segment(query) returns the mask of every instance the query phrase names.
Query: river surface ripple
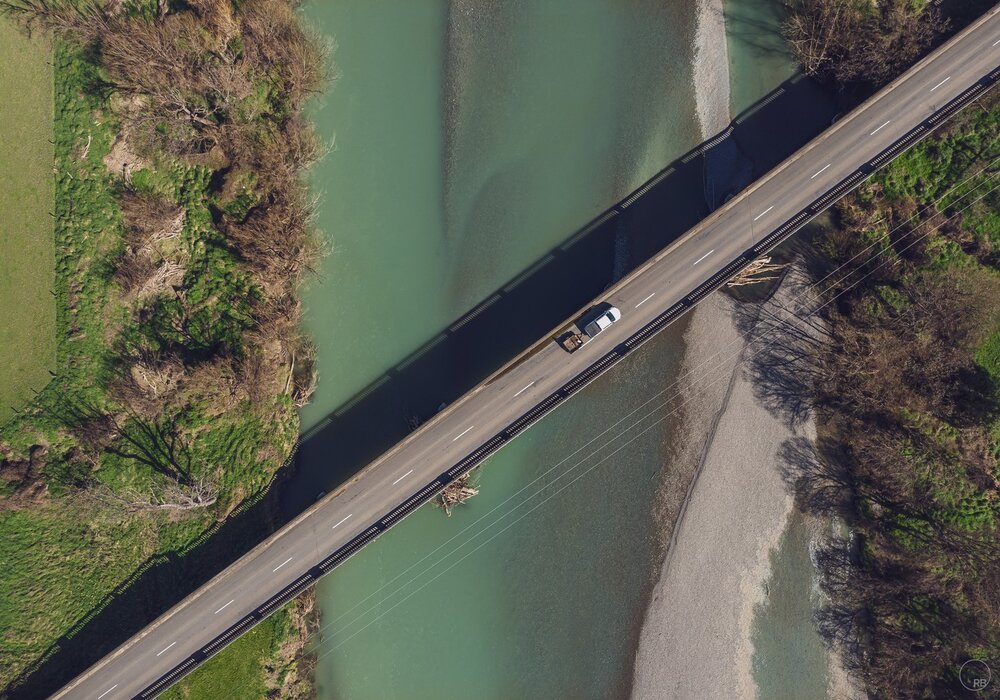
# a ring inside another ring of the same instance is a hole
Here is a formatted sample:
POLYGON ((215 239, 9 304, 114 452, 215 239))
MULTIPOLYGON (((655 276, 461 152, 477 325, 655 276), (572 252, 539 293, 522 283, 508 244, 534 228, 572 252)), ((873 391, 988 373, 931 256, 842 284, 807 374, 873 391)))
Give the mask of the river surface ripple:
MULTIPOLYGON (((371 0, 364 2, 313 2, 306 10, 322 31, 337 38, 337 84, 313 112, 320 134, 336 147, 312 175, 322 199, 320 222, 333 250, 305 294, 306 328, 319 345, 320 382, 315 400, 301 415, 306 430, 598 213, 701 140, 691 79, 696 2, 577 0, 474 2, 470 0, 371 0)), ((643 420, 629 412, 672 385, 683 349, 679 323, 488 461, 475 477, 481 494, 448 518, 438 508, 424 507, 319 584, 323 629, 315 645, 320 698, 603 698, 627 695, 638 627, 662 552, 655 526, 658 488, 669 479, 672 429, 676 424, 668 405, 643 420), (583 451, 573 451, 625 416, 627 420, 583 451)), ((761 75, 740 61, 765 63, 729 43, 733 75, 761 75)), ((733 107, 753 91, 733 86, 733 107)), ((404 399, 389 420, 406 415, 404 399)))

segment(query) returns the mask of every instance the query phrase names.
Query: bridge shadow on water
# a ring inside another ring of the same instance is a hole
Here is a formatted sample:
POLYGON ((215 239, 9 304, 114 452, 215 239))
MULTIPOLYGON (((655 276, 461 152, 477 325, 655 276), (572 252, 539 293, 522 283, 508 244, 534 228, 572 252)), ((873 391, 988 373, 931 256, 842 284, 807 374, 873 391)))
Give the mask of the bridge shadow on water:
POLYGON ((244 504, 187 550, 149 560, 96 606, 5 690, 7 698, 47 697, 167 610, 314 502, 320 492, 332 490, 435 413, 441 404, 453 401, 606 288, 697 223, 713 209, 824 130, 836 112, 835 99, 812 80, 796 76, 739 116, 726 131, 680 158, 497 291, 304 435, 293 465, 282 470, 269 492, 260 500, 244 504))
POLYGON ((297 457, 295 475, 284 490, 281 508, 288 518, 302 511, 322 492, 331 490, 408 434, 414 424, 430 419, 442 404, 453 401, 587 303, 623 275, 636 268, 705 217, 727 199, 827 128, 837 110, 833 98, 813 81, 799 76, 786 82, 734 120, 728 129, 676 160, 633 193, 595 219, 347 402, 305 435, 297 457))

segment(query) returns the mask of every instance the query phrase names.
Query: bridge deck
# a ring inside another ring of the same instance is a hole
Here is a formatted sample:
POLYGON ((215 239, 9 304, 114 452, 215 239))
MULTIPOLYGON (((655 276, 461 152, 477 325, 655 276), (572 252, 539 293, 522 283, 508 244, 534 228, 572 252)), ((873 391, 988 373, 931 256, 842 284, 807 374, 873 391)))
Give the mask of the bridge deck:
POLYGON ((792 156, 595 301, 609 302, 623 311, 623 319, 571 355, 548 338, 500 370, 315 505, 64 688, 56 698, 96 698, 153 697, 405 517, 449 482, 485 459, 655 334, 753 260, 793 232, 994 84, 1000 72, 1000 18, 994 9, 792 156))

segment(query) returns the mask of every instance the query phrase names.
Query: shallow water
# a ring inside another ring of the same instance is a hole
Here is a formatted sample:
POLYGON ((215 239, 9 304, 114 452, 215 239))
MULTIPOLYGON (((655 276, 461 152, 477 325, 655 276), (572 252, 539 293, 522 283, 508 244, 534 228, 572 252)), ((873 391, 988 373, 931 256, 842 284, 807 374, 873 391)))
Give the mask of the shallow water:
MULTIPOLYGON (((320 384, 313 404, 303 411, 304 429, 313 425, 574 231, 698 142, 690 64, 695 2, 576 0, 493 3, 426 0, 312 3, 307 12, 338 42, 339 81, 314 114, 321 132, 336 148, 312 173, 324 197, 319 218, 333 249, 306 295, 306 329, 319 345, 320 384)), ((569 467, 578 475, 601 458, 580 463, 590 448, 564 463, 566 455, 673 381, 681 351, 680 327, 664 334, 486 463, 475 478, 482 493, 449 517, 427 505, 319 584, 324 623, 317 676, 321 698, 602 698, 625 695, 643 606, 658 565, 656 540, 645 535, 654 524, 655 492, 669 466, 670 424, 639 425, 606 452, 632 437, 637 439, 561 493, 538 490, 569 467)), ((765 87, 765 80, 733 94, 734 108, 765 87)), ((391 404, 386 419, 407 407, 391 404)), ((446 362, 435 370, 448 382, 446 362)))
POLYGON ((444 4, 435 0, 376 0, 360 2, 321 2, 310 5, 309 14, 327 35, 336 37, 338 44, 334 57, 340 77, 312 115, 320 135, 334 148, 311 173, 314 187, 321 196, 318 223, 327 237, 331 251, 304 292, 305 330, 317 343, 320 380, 313 402, 301 412, 304 431, 454 318, 449 299, 437 291, 449 273, 444 256, 441 163, 443 140, 441 116, 444 4))
MULTIPOLYGON (((320 221, 333 242, 320 282, 307 291, 307 330, 318 340, 321 377, 316 402, 302 414, 308 427, 450 322, 698 141, 690 76, 691 7, 648 0, 626 8, 601 0, 462 5, 398 0, 394 2, 315 4, 310 11, 324 30, 337 36, 340 79, 316 115, 325 136, 336 134, 336 150, 317 168, 313 178, 325 195, 320 221)), ((319 592, 326 629, 318 677, 322 697, 390 698, 475 697, 606 697, 626 691, 630 656, 650 579, 654 541, 625 535, 649 530, 664 455, 665 427, 657 424, 621 452, 464 561, 462 550, 398 594, 383 600, 393 586, 367 602, 364 595, 398 576, 409 582, 408 567, 446 541, 495 506, 499 516, 527 498, 515 493, 623 412, 639 397, 670 382, 681 344, 674 331, 538 425, 479 470, 481 494, 451 517, 426 506, 324 581, 319 592), (456 567, 424 589, 413 589, 454 561, 456 567), (633 480, 613 479, 616 469, 628 469, 633 480)), ((583 453, 554 472, 577 464, 583 453)))
POLYGON ((304 431, 538 258, 698 141, 690 80, 691 4, 640 0, 626 7, 606 0, 450 4, 441 0, 373 0, 364 2, 315 2, 308 11, 324 32, 337 38, 338 81, 314 114, 319 131, 336 149, 315 168, 313 182, 323 198, 318 217, 333 250, 305 292, 305 330, 317 341, 320 381, 312 403, 302 411, 304 431))
POLYGON ((819 591, 816 585, 816 571, 810 556, 814 534, 802 515, 795 510, 791 517, 778 549, 772 553, 767 600, 755 610, 753 641, 753 672, 759 698, 795 698, 810 699, 826 697, 828 684, 826 651, 813 620, 813 614, 819 603, 819 591))
POLYGON ((663 419, 671 413, 670 401, 644 420, 639 420, 666 397, 629 416, 638 404, 663 389, 675 370, 679 327, 662 335, 485 463, 473 478, 481 493, 447 517, 438 507, 426 505, 319 584, 324 628, 317 649, 320 659, 317 679, 321 698, 525 698, 621 698, 630 682, 631 654, 650 581, 650 561, 656 550, 654 519, 655 488, 666 460, 663 419))
POLYGON ((784 17, 783 0, 725 0, 725 13, 727 30, 730 77, 730 103, 733 116, 737 116, 762 97, 776 88, 796 72, 796 66, 790 54, 788 46, 781 36, 781 25, 784 17))

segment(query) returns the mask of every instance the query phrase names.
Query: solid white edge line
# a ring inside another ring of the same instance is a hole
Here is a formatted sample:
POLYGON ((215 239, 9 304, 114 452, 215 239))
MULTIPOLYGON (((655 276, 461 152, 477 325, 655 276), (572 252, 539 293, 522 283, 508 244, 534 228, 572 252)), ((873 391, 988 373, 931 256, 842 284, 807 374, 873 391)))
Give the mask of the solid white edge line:
POLYGON ((349 514, 349 515, 345 517, 332 527, 331 529, 335 529, 348 520, 354 514, 349 514))
POLYGON ((460 438, 462 437, 470 431, 476 426, 473 425, 471 426, 470 426, 465 430, 454 438, 453 438, 452 442, 456 441, 460 438))
POLYGON ((392 485, 396 485, 397 484, 412 473, 414 469, 411 469, 406 473, 401 476, 395 481, 394 481, 392 485))
POLYGON ((643 304, 654 296, 655 296, 655 292, 653 292, 637 304, 634 308, 638 308, 643 304))
POLYGON ((278 570, 291 561, 293 557, 290 557, 287 559, 272 570, 272 574, 278 570))
POLYGON ((693 263, 693 266, 698 264, 706 258, 713 253, 714 253, 715 249, 712 249, 707 253, 703 255, 703 256, 693 263))
POLYGON ((98 700, 100 700, 113 690, 118 687, 119 684, 116 683, 115 685, 110 688, 100 695, 98 696, 98 700))
POLYGON ((827 169, 833 164, 829 163, 818 171, 812 175, 810 179, 813 179, 819 175, 827 169))
POLYGON ((772 205, 753 218, 753 221, 755 221, 762 217, 772 210, 774 207, 774 205, 772 205))
POLYGON ((158 657, 167 651, 174 646, 178 642, 174 641, 155 655, 158 657))
POLYGON ((515 394, 514 393, 514 398, 515 398, 535 384, 535 381, 532 381, 520 390, 515 394))
POLYGON ((217 610, 212 614, 217 614, 234 602, 234 599, 228 602, 217 610))
POLYGON ((951 76, 948 76, 943 80, 933 87, 930 91, 933 91, 940 87, 949 80, 950 80, 951 76))
POLYGON ((870 133, 870 136, 872 136, 883 128, 891 122, 891 120, 886 120, 886 122, 885 122, 870 133))

